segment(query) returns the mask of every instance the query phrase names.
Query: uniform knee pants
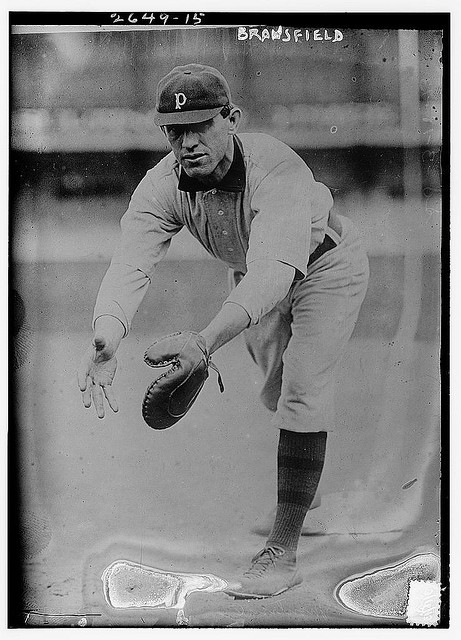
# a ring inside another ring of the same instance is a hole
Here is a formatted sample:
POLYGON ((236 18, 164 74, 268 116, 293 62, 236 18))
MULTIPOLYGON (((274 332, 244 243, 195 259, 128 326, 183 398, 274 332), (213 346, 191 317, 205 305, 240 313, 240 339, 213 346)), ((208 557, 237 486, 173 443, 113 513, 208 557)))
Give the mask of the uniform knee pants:
MULTIPOLYGON (((360 308, 366 293, 369 273, 368 260, 353 224, 341 215, 342 234, 333 238, 339 243, 308 267, 306 277, 293 283, 287 297, 262 318, 260 322, 244 331, 244 336, 250 355, 263 372, 264 377, 261 398, 265 406, 274 413, 273 422, 277 428, 298 432, 334 431, 334 372, 336 364, 344 352, 357 320, 360 308)), ((243 276, 234 272, 233 285, 243 276)))

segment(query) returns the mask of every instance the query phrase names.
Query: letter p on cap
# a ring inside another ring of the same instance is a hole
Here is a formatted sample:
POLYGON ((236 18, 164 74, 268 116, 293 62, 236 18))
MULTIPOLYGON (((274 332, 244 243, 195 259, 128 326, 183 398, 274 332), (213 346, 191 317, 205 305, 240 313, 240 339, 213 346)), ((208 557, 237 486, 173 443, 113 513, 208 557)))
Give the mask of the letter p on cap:
POLYGON ((187 100, 187 99, 184 93, 180 92, 181 93, 175 93, 176 104, 175 108, 180 110, 185 104, 187 100))

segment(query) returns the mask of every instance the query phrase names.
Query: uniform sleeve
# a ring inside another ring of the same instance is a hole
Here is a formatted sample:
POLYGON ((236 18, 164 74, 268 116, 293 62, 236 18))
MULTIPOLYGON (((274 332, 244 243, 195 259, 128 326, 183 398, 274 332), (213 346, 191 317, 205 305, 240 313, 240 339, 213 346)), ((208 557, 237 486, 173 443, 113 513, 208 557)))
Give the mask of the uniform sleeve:
POLYGON ((148 289, 150 280, 143 272, 128 265, 112 263, 104 277, 99 290, 93 314, 93 329, 97 319, 102 316, 109 315, 118 319, 124 327, 124 337, 128 334, 131 328, 132 320, 148 289))
POLYGON ((257 324, 263 316, 269 312, 274 306, 287 296, 295 275, 294 268, 279 261, 269 260, 254 260, 249 266, 247 273, 232 291, 224 303, 235 303, 243 307, 249 316, 252 324, 257 324))
POLYGON ((120 264, 129 265, 141 271, 151 280, 156 264, 161 261, 166 254, 171 242, 171 238, 181 229, 182 224, 176 220, 167 204, 168 198, 162 194, 158 186, 154 188, 155 174, 151 176, 147 174, 133 193, 128 209, 121 220, 121 237, 112 259, 112 264, 120 264))
POLYGON ((256 260, 263 259, 277 260, 286 263, 306 275, 311 243, 311 228, 313 219, 328 215, 333 203, 329 190, 323 185, 315 181, 311 171, 300 158, 291 156, 282 160, 273 170, 269 172, 255 189, 251 202, 251 207, 255 214, 251 224, 247 257, 247 265, 256 260))
POLYGON ((93 327, 97 318, 107 314, 116 317, 124 326, 126 336, 130 329, 132 320, 147 291, 157 263, 165 256, 172 238, 180 229, 182 225, 176 221, 171 213, 162 202, 162 198, 154 191, 152 178, 148 174, 140 183, 132 196, 128 209, 121 220, 121 237, 112 259, 110 266, 104 277, 99 290, 93 316, 93 327))

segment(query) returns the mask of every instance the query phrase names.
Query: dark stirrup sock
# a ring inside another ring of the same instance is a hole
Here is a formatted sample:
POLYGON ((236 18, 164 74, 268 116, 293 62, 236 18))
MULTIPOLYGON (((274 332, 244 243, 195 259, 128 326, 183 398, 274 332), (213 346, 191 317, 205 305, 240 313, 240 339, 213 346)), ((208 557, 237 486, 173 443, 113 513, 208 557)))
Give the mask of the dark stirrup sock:
POLYGON ((304 519, 313 500, 320 480, 325 458, 327 432, 302 433, 280 430, 277 462, 278 482, 278 501, 275 521, 266 544, 280 545, 296 553, 296 551, 304 519))

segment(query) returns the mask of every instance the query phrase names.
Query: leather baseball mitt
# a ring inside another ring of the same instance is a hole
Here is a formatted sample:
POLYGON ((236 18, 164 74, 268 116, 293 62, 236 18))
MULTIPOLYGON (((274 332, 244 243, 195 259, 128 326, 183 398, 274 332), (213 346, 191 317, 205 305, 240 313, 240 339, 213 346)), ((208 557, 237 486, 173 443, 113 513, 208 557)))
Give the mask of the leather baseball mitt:
POLYGON ((221 392, 225 390, 218 370, 212 362, 206 348, 205 340, 200 334, 191 332, 178 332, 159 339, 148 348, 144 356, 145 364, 155 368, 171 365, 169 369, 152 382, 145 392, 142 408, 142 414, 145 421, 150 427, 159 430, 169 428, 186 414, 196 399, 209 374, 208 369, 213 368, 218 374, 218 381, 221 392))

